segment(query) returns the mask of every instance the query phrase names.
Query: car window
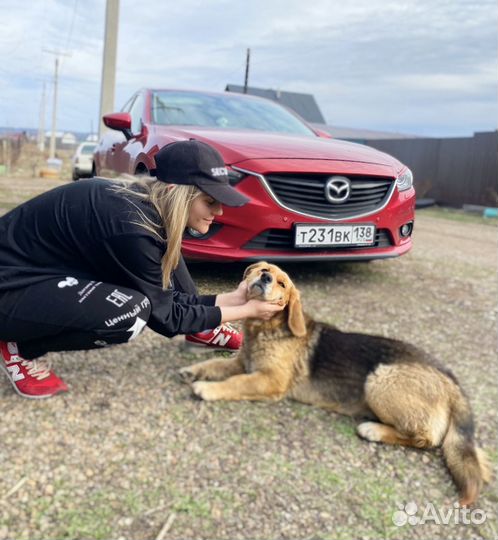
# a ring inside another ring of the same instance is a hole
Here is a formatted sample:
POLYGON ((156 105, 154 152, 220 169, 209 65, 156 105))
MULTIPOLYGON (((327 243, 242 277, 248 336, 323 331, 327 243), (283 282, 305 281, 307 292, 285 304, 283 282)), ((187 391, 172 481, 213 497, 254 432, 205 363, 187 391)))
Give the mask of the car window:
POLYGON ((93 154, 93 152, 96 146, 95 144, 89 144, 82 146, 80 153, 82 154, 89 155, 89 154, 93 154))
POLYGON ((153 93, 152 102, 152 119, 153 123, 165 125, 190 125, 223 128, 248 129, 303 135, 315 137, 315 133, 297 117, 278 104, 265 100, 252 99, 228 93, 220 96, 193 92, 158 91, 153 93))
POLYGON ((142 128, 142 119, 143 115, 144 99, 143 94, 138 94, 129 111, 131 118, 131 130, 132 134, 136 135, 140 133, 142 128))
POLYGON ((136 96, 135 95, 131 97, 122 108, 120 112, 129 112, 131 108, 136 96))

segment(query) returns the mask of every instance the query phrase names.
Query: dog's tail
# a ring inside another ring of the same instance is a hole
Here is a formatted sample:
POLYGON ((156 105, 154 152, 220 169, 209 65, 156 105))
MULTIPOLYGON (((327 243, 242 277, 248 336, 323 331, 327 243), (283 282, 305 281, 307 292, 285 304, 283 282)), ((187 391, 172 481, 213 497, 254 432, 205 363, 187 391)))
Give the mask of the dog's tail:
POLYGON ((460 496, 460 505, 465 506, 473 504, 477 499, 484 482, 489 482, 492 474, 490 464, 484 452, 476 446, 474 438, 474 423, 470 404, 458 386, 452 402, 449 425, 442 444, 443 453, 448 467, 458 487, 460 496))

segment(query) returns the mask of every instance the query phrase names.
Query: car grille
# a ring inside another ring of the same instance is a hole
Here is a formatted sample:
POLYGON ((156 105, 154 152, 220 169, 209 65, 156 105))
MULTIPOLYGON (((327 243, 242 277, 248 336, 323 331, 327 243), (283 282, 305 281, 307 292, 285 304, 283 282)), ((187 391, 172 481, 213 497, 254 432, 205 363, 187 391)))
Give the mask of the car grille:
POLYGON ((256 250, 295 250, 299 252, 310 252, 319 253, 324 251, 328 252, 332 250, 349 250, 388 247, 393 245, 388 230, 379 228, 376 232, 375 242, 368 246, 328 246, 321 248, 294 248, 294 230, 270 229, 265 231, 248 242, 243 249, 256 250))
POLYGON ((372 213, 381 208, 387 203, 392 193, 395 183, 393 178, 386 177, 352 176, 347 177, 351 182, 351 196, 345 203, 331 203, 325 197, 325 184, 332 175, 277 175, 273 174, 265 177, 267 184, 280 203, 289 209, 312 216, 333 219, 348 219, 372 213))

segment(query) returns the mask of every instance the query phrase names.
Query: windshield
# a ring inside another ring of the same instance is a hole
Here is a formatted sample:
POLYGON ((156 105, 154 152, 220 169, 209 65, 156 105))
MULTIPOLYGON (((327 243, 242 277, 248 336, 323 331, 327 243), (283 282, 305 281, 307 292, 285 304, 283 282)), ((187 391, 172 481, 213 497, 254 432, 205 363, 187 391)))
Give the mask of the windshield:
POLYGON ((96 145, 97 144, 89 144, 91 145, 86 145, 82 146, 81 151, 80 149, 81 154, 92 154, 95 149, 96 145))
POLYGON ((316 136, 312 130, 284 108, 270 101, 246 98, 239 95, 230 94, 222 95, 213 95, 191 92, 158 91, 153 93, 151 102, 153 123, 163 125, 188 125, 219 128, 248 129, 309 136, 316 136))

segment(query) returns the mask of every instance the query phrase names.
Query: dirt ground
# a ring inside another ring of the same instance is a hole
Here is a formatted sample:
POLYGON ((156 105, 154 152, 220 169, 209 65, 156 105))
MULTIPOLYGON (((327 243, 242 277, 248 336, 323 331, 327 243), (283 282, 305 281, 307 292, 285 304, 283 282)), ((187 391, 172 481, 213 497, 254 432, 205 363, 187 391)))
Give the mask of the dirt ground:
MULTIPOLYGON (((392 538, 497 539, 497 483, 485 487, 477 506, 479 523, 463 524, 454 506, 457 494, 439 450, 427 451, 389 447, 357 439, 354 420, 290 401, 275 403, 203 403, 192 399, 188 387, 176 381, 176 370, 199 359, 181 348, 181 339, 171 341, 147 330, 134 343, 98 351, 51 354, 56 372, 71 386, 69 394, 40 402, 24 400, 14 393, 6 378, 0 378, 0 539, 134 539, 275 539, 369 539, 392 538), (436 524, 437 513, 424 524, 395 526, 393 513, 416 508, 407 503, 416 503, 419 518, 432 503, 435 512, 452 512, 448 524, 436 524)), ((406 340, 428 350, 454 371, 470 398, 476 417, 477 438, 496 466, 498 461, 496 418, 497 388, 496 336, 497 294, 497 225, 453 212, 422 210, 417 213, 413 251, 398 259, 365 263, 288 264, 284 266, 301 289, 306 311, 345 330, 373 333, 406 340)), ((192 265, 192 273, 202 292, 221 292, 232 288, 239 282, 244 265, 203 265, 192 265)), ((59 183, 51 180, 0 179, 0 214, 34 194, 59 183)))

